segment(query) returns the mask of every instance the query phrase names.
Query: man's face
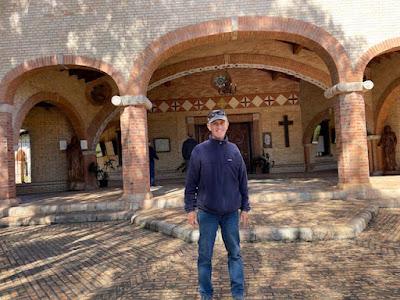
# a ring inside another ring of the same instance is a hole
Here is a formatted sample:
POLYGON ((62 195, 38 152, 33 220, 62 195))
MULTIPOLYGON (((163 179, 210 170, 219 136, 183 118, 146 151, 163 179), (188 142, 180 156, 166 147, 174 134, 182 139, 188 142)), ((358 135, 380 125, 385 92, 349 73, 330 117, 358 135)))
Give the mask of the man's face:
POLYGON ((230 123, 224 120, 217 120, 209 124, 207 124, 208 129, 211 131, 211 134, 214 139, 223 140, 226 134, 229 124, 230 123))

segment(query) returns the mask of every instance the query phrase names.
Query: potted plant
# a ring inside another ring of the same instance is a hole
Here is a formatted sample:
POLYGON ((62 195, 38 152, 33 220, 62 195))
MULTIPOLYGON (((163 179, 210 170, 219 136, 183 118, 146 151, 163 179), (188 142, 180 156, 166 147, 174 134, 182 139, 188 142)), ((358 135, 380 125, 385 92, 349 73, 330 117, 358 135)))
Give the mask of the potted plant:
POLYGON ((105 161, 103 165, 103 168, 100 168, 97 163, 92 162, 89 166, 89 172, 95 174, 96 178, 97 178, 99 187, 107 187, 108 185, 108 181, 109 177, 108 170, 110 169, 114 169, 113 162, 116 160, 112 159, 108 159, 110 160, 105 161))
POLYGON ((268 153, 264 152, 263 153, 263 154, 253 159, 253 163, 255 167, 260 167, 263 174, 267 174, 270 173, 270 168, 274 167, 274 163, 276 162, 270 160, 270 157, 268 153))

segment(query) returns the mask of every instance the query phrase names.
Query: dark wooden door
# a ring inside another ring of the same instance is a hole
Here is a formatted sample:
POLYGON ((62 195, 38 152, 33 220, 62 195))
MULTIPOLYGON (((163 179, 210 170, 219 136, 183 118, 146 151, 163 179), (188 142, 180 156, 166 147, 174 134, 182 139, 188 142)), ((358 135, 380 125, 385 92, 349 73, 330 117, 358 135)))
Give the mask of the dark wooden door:
MULTIPOLYGON (((250 171, 251 165, 252 154, 251 153, 251 125, 248 121, 243 123, 230 123, 228 129, 227 134, 229 141, 235 143, 238 147, 242 155, 246 165, 248 171, 250 171)), ((196 138, 199 143, 209 138, 210 133, 206 125, 196 125, 196 138)))

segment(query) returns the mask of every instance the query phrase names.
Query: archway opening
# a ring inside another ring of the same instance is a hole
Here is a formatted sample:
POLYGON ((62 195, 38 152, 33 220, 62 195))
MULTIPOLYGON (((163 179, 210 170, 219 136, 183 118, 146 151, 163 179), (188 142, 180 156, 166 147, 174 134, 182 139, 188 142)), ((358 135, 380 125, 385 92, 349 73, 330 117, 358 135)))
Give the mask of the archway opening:
POLYGON ((396 46, 394 49, 388 49, 374 57, 368 62, 364 72, 364 78, 374 81, 374 89, 365 96, 368 137, 369 163, 371 175, 400 175, 400 149, 396 141, 400 135, 400 125, 398 121, 400 118, 400 105, 398 100, 400 95, 400 52, 396 46))
POLYGON ((20 164, 16 171, 16 178, 24 178, 21 182, 17 179, 17 192, 19 195, 46 191, 51 192, 68 190, 68 162, 65 154, 66 146, 71 140, 75 133, 71 123, 63 111, 53 104, 44 100, 38 103, 30 110, 23 122, 24 131, 20 137, 21 145, 16 152, 16 164, 20 164), (21 151, 24 151, 24 156, 21 151))
MULTIPOLYGON (((13 119, 14 139, 16 145, 19 138, 18 132, 22 128, 29 132, 32 152, 32 174, 30 184, 17 173, 17 190, 19 194, 91 189, 96 187, 95 175, 89 172, 89 166, 91 162, 97 160, 92 143, 95 139, 96 130, 107 116, 103 114, 112 108, 111 97, 120 93, 119 92, 116 82, 107 74, 96 69, 74 65, 55 65, 31 70, 19 78, 19 83, 14 92, 12 101, 16 107, 13 119), (73 136, 78 153, 79 161, 69 154, 73 143, 73 136), (48 160, 45 169, 40 163, 47 157, 55 157, 55 160, 48 160), (40 144, 50 146, 40 149, 36 146, 39 139, 40 144), (46 168, 59 171, 46 172, 46 168), (79 172, 75 173, 71 170, 79 168, 79 172), (40 135, 37 134, 39 128, 40 135), (50 126, 51 122, 55 123, 50 126)), ((17 159, 22 158, 22 152, 14 158, 17 159)), ((21 171, 20 162, 17 169, 21 171)))
POLYGON ((100 136, 97 144, 96 145, 96 161, 99 169, 101 170, 98 175, 99 183, 101 187, 122 187, 122 148, 121 133, 119 115, 110 121, 100 136))
POLYGON ((271 167, 268 172, 274 173, 291 172, 303 172, 305 168, 304 145, 302 139, 304 133, 303 128, 319 113, 332 105, 323 97, 323 89, 329 86, 332 81, 328 67, 320 56, 307 46, 280 39, 265 38, 263 39, 240 38, 228 41, 214 41, 179 52, 160 63, 150 80, 147 96, 153 103, 153 110, 148 114, 149 126, 149 140, 167 138, 170 142, 169 151, 159 153, 160 161, 156 163, 156 170, 160 177, 179 176, 176 170, 182 162, 182 145, 188 135, 193 135, 200 143, 208 134, 205 126, 207 113, 213 109, 221 108, 226 110, 230 119, 231 128, 235 128, 232 138, 237 137, 236 143, 246 161, 248 172, 259 173, 263 170, 258 164, 262 157, 268 157, 271 167), (269 144, 263 143, 268 136, 269 144), (218 81, 222 82, 222 88, 218 86, 218 81))

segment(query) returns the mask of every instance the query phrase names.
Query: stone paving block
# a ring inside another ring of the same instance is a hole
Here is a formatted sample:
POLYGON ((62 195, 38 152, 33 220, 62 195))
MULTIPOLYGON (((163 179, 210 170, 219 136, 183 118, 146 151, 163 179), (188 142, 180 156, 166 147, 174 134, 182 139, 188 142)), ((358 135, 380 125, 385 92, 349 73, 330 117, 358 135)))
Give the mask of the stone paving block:
MULTIPOLYGON (((103 222, 30 227, 0 228, 0 258, 7 258, 0 262, 0 293, 2 299, 61 299, 65 297, 72 299, 198 299, 196 262, 197 256, 197 245, 130 225, 129 222, 103 222)), ((367 228, 354 239, 323 241, 317 243, 297 242, 284 243, 278 242, 248 243, 242 241, 242 256, 244 261, 247 299, 398 299, 400 295, 399 277, 400 273, 400 209, 381 209, 367 228)), ((229 280, 226 251, 221 243, 216 243, 213 264, 213 279, 216 299, 230 299, 229 280)), ((256 231, 253 235, 257 237, 263 231, 256 231)), ((300 228, 299 235, 303 232, 300 228)))

